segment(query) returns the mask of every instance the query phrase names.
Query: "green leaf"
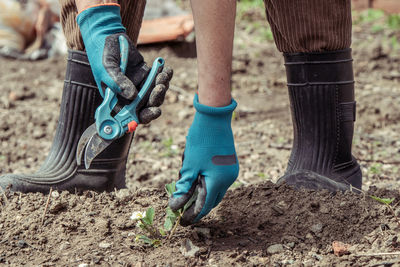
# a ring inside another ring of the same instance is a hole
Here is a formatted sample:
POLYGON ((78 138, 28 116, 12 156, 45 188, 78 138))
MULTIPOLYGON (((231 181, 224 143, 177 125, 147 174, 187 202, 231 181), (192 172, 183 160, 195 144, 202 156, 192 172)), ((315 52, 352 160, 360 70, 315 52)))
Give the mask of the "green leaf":
POLYGON ((143 222, 149 225, 152 225, 153 224, 155 212, 153 207, 151 207, 147 209, 146 213, 146 217, 142 219, 143 222))
POLYGON ((197 187, 194 193, 187 203, 184 205, 182 213, 183 213, 196 201, 198 194, 198 192, 197 187))
POLYGON ((152 243, 151 245, 156 248, 160 246, 161 245, 161 241, 158 239, 154 239, 153 238, 152 243))
POLYGON ((174 224, 175 220, 172 219, 174 218, 168 217, 167 217, 164 223, 164 228, 166 231, 170 231, 172 228, 174 224))
POLYGON ((396 198, 381 198, 374 196, 369 196, 373 199, 381 203, 386 205, 390 205, 395 199, 396 198))
POLYGON ((168 217, 175 218, 179 216, 180 212, 178 211, 174 211, 169 207, 167 207, 166 210, 166 216, 168 217))
POLYGON ((172 228, 175 222, 180 214, 179 210, 174 212, 170 207, 167 207, 166 210, 166 216, 164 224, 164 228, 166 231, 170 231, 172 228))
POLYGON ((139 234, 138 239, 144 243, 151 245, 152 245, 153 241, 153 240, 148 237, 144 235, 140 235, 139 234))
POLYGON ((159 228, 159 233, 160 231, 161 236, 165 237, 167 235, 166 230, 165 230, 161 228, 159 228))
POLYGON ((157 239, 151 239, 148 237, 144 235, 140 235, 136 237, 138 238, 137 239, 146 244, 150 245, 154 247, 157 247, 161 245, 161 241, 157 239))
POLYGON ((165 189, 169 197, 171 197, 174 192, 176 191, 176 186, 175 188, 176 182, 171 182, 173 183, 167 184, 165 185, 165 189))

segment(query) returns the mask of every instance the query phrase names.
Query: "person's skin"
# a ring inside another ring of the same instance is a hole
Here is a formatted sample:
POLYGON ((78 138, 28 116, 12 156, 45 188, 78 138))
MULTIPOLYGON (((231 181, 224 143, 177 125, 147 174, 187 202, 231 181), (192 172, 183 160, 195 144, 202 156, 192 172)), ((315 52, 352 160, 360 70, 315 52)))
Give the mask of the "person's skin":
POLYGON ((236 0, 191 0, 196 32, 197 58, 198 66, 198 88, 199 102, 207 106, 220 107, 229 105, 231 102, 231 73, 233 44, 236 10, 236 0))
MULTIPOLYGON (((218 107, 229 105, 231 102, 231 73, 234 29, 235 25, 236 5, 236 0, 191 0, 191 3, 194 17, 196 32, 196 38, 198 61, 198 86, 199 102, 204 105, 218 107)), ((95 5, 105 3, 117 3, 117 0, 76 0, 78 12, 80 12, 86 8, 95 5)))

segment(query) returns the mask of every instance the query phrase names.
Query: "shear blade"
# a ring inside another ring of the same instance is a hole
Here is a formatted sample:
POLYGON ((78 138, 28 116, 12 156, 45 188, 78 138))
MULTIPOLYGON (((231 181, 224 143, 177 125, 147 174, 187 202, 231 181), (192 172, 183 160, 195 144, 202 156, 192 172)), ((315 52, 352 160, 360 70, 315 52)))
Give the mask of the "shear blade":
POLYGON ((90 139, 86 146, 84 160, 86 169, 89 169, 90 166, 94 158, 95 158, 109 146, 113 141, 114 140, 106 140, 99 136, 96 132, 90 139))
POLYGON ((96 125, 94 122, 93 124, 88 127, 84 132, 81 137, 78 143, 76 154, 76 158, 78 166, 80 166, 82 161, 82 157, 84 150, 84 149, 91 138, 96 134, 97 134, 96 125))

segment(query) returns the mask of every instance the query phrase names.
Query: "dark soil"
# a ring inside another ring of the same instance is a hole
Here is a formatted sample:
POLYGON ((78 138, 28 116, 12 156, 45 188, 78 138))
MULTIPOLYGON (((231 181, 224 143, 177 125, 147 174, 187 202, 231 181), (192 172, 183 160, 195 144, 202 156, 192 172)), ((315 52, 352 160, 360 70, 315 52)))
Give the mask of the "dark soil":
MULTIPOLYGON (((233 127, 241 169, 239 177, 220 205, 198 225, 186 228, 179 227, 171 240, 162 239, 162 245, 155 249, 135 240, 136 235, 145 233, 129 218, 134 211, 143 211, 151 206, 156 209, 156 226, 162 226, 168 199, 163 189, 164 185, 177 179, 186 133, 193 116, 192 98, 196 88, 196 56, 193 44, 173 43, 139 48, 150 63, 156 56, 163 56, 175 71, 175 77, 163 108, 163 117, 138 130, 129 157, 126 189, 110 193, 85 192, 80 195, 54 191, 51 197, 41 194, 0 193, 0 263, 12 265, 75 266, 86 264, 137 266, 341 266, 400 266, 399 201, 400 167, 400 51, 391 40, 399 40, 400 32, 384 28, 380 31, 372 31, 372 21, 354 25, 353 51, 356 80, 357 118, 354 142, 354 153, 362 167, 364 177, 363 194, 350 193, 331 195, 326 192, 295 191, 286 187, 274 187, 273 182, 284 173, 292 142, 292 132, 284 69, 282 56, 256 23, 264 25, 262 12, 251 12, 239 17, 235 46, 233 69, 233 96, 239 102, 233 127), (339 257, 333 254, 332 241, 339 241, 349 244, 348 254, 339 257), (192 257, 185 257, 181 250, 190 240, 199 249, 192 257), (395 199, 390 208, 371 199, 369 195, 395 199), (381 253, 399 253, 394 255, 385 255, 381 253)), ((25 62, 0 59, 0 141, 0 173, 15 172, 30 172, 39 167, 50 147, 56 126, 65 68, 64 57, 35 62, 25 62)))
MULTIPOLYGON (((327 192, 315 192, 295 191, 287 187, 276 187, 270 181, 254 185, 241 187, 229 192, 220 206, 206 219, 196 226, 185 228, 180 228, 170 240, 163 239, 161 247, 153 248, 134 240, 139 231, 130 217, 133 211, 142 211, 153 205, 156 212, 155 223, 162 222, 168 197, 162 190, 150 189, 131 190, 126 189, 111 193, 86 192, 80 195, 53 191, 50 197, 40 193, 23 195, 16 193, 8 193, 2 196, 2 211, 0 217, 1 238, 0 255, 0 262, 16 265, 66 265, 71 266, 80 264, 125 265, 141 263, 145 266, 185 266, 216 265, 220 266, 237 265, 255 266, 276 263, 282 264, 329 265, 339 262, 346 263, 356 262, 361 265, 384 262, 380 259, 373 259, 361 255, 396 249, 400 246, 398 232, 399 221, 390 216, 389 209, 362 194, 356 195, 351 193, 331 195, 327 192), (350 244, 349 254, 339 258, 333 254, 331 243, 337 240, 350 244), (189 238, 199 249, 194 257, 185 258, 180 251, 182 245, 189 238), (271 249, 278 246, 276 252, 271 249)), ((398 194, 384 192, 385 196, 399 198, 398 194)), ((375 196, 383 193, 373 192, 375 196)))

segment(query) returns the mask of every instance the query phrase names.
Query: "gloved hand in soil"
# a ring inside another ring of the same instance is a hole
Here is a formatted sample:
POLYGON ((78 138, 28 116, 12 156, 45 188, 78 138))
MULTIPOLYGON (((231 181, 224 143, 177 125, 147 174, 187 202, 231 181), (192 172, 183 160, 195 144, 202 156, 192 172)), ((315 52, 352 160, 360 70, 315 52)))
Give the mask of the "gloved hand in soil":
MULTIPOLYGON (((142 56, 129 38, 125 33, 125 29, 121 22, 120 7, 118 4, 103 4, 88 8, 79 13, 77 20, 85 46, 94 77, 101 94, 104 98, 104 92, 107 87, 119 94, 126 99, 133 100, 137 95, 139 87, 145 80, 149 73, 150 69, 146 64, 142 56), (120 70, 120 48, 119 39, 121 35, 128 40, 129 46, 129 52, 127 68, 125 74, 120 70)), ((161 111, 159 107, 163 102, 172 76, 172 69, 165 67, 163 71, 157 75, 156 86, 151 94, 146 108, 141 111, 139 115, 139 119, 141 123, 147 123, 155 119, 161 115, 161 111)))
POLYGON ((194 106, 197 111, 186 138, 186 147, 183 156, 183 162, 179 180, 176 184, 176 190, 169 201, 169 206, 175 211, 184 207, 186 203, 195 197, 195 202, 186 211, 181 220, 181 224, 185 226, 196 222, 209 213, 211 209, 217 206, 224 196, 230 185, 236 180, 239 170, 239 166, 236 154, 233 135, 231 127, 232 113, 238 104, 232 99, 231 104, 224 107, 212 107, 200 104, 196 95, 194 99, 194 106))

